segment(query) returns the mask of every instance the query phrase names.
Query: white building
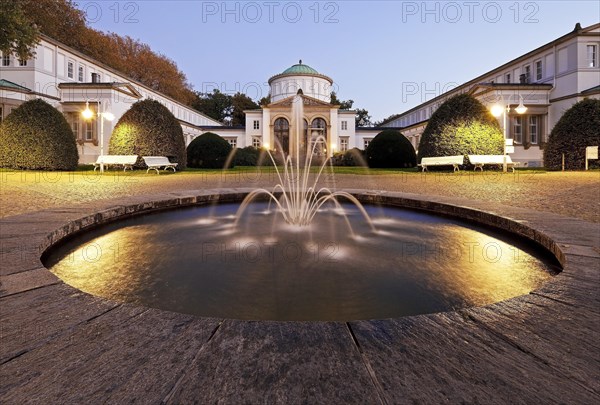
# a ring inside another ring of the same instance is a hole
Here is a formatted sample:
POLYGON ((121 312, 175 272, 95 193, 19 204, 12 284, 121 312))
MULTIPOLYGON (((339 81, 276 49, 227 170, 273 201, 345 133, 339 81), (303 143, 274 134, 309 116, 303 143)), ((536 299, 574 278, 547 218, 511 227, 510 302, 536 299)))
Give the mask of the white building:
MULTIPOLYGON (((520 162, 526 166, 541 166, 543 157, 543 145, 547 140, 552 129, 565 111, 575 103, 587 97, 600 99, 600 65, 599 60, 600 38, 600 23, 582 29, 578 24, 575 30, 451 90, 394 117, 381 126, 398 128, 418 148, 420 138, 432 114, 447 99, 458 94, 471 93, 489 108, 496 103, 509 104, 511 109, 508 118, 507 137, 513 139, 515 147, 511 156, 512 160, 520 162), (528 111, 522 115, 516 114, 515 109, 522 99, 528 111)), ((503 125, 501 116, 498 121, 503 125)))
MULTIPOLYGON (((256 110, 247 110, 245 126, 233 127, 225 126, 193 109, 128 78, 124 75, 44 35, 36 50, 36 57, 23 62, 10 55, 2 55, 0 62, 0 120, 25 100, 37 97, 45 99, 65 114, 77 138, 81 163, 94 162, 100 152, 97 122, 86 122, 80 116, 88 101, 91 108, 106 107, 115 115, 116 121, 105 123, 104 137, 105 153, 114 125, 135 101, 146 98, 157 99, 176 116, 182 125, 187 144, 197 136, 210 131, 218 134, 237 147, 255 146, 276 149, 280 147, 290 153, 293 135, 292 98, 300 93, 304 106, 301 145, 321 134, 327 139, 318 152, 326 155, 356 147, 364 150, 382 128, 355 128, 355 111, 340 110, 338 106, 329 103, 333 82, 331 78, 300 62, 269 79, 271 103, 256 110)), ((579 26, 573 31, 385 122, 383 126, 397 128, 418 148, 420 137, 432 113, 449 97, 466 92, 472 93, 487 106, 500 102, 510 104, 508 136, 514 140, 515 150, 511 155, 513 160, 532 166, 542 164, 542 147, 555 123, 572 104, 586 97, 600 98, 600 68, 599 63, 600 23, 583 29, 579 26), (525 115, 514 114, 514 109, 522 99, 528 109, 525 115)))
POLYGON ((208 126, 220 127, 221 123, 179 102, 127 77, 123 74, 89 57, 46 36, 43 36, 35 51, 35 57, 28 60, 20 60, 12 55, 2 55, 0 62, 0 120, 7 116, 12 110, 22 103, 33 98, 42 98, 63 112, 72 127, 79 146, 80 163, 94 162, 100 153, 100 142, 99 126, 95 119, 87 121, 81 117, 81 113, 86 107, 86 101, 93 111, 100 105, 114 114, 116 119, 112 122, 104 120, 104 153, 107 154, 110 135, 119 118, 128 110, 133 103, 141 99, 150 98, 159 101, 172 112, 181 124, 187 143, 205 131, 201 127, 208 126))

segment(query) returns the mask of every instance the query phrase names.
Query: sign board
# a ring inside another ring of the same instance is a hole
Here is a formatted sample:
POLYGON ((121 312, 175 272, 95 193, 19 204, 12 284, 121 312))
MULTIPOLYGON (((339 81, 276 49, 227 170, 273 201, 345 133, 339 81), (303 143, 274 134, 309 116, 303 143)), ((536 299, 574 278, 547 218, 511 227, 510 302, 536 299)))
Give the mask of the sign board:
MULTIPOLYGON (((513 146, 513 139, 509 138, 508 138, 506 139, 505 140, 505 145, 508 146, 513 146)), ((510 153, 512 153, 511 151, 510 153)))
POLYGON ((506 152, 507 154, 511 154, 515 152, 514 146, 506 146, 506 152))
POLYGON ((585 159, 585 170, 588 170, 588 160, 593 160, 598 159, 598 146, 588 146, 587 148, 586 146, 585 159))

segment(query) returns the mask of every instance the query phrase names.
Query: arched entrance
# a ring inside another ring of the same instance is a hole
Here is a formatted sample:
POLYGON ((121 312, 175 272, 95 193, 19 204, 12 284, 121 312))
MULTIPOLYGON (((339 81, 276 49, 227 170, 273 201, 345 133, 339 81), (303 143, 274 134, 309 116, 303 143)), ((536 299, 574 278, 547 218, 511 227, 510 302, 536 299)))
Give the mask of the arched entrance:
POLYGON ((289 139, 290 135, 289 130, 289 123, 287 119, 283 118, 277 118, 274 123, 274 134, 276 142, 277 148, 282 148, 285 154, 289 154, 289 139))
POLYGON ((311 140, 310 144, 311 150, 317 140, 318 142, 315 148, 315 155, 319 156, 323 156, 326 154, 327 130, 327 125, 326 121, 322 118, 315 118, 312 122, 310 128, 310 136, 311 140), (321 135, 323 138, 319 142, 318 139, 321 135))

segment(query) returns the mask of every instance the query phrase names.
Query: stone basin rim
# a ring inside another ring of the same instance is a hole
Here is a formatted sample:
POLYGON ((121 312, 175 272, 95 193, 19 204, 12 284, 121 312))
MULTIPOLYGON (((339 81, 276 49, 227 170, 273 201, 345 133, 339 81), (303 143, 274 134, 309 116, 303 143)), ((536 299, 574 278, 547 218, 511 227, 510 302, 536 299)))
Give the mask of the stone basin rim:
MULTIPOLYGON (((541 285, 547 284, 567 270, 565 254, 558 244, 551 237, 529 225, 528 221, 513 219, 493 212, 452 203, 436 201, 435 197, 393 192, 377 192, 366 190, 346 190, 356 197, 361 203, 398 207, 450 217, 516 235, 532 242, 552 255, 560 264, 562 271, 541 285)), ((222 189, 218 190, 208 190, 204 192, 173 193, 156 196, 145 196, 140 202, 112 205, 106 209, 69 221, 64 225, 47 234, 38 252, 40 261, 47 251, 64 239, 73 237, 92 228, 134 216, 166 210, 211 204, 231 203, 240 202, 249 194, 250 189, 222 189)), ((53 275, 41 262, 39 266, 53 275)), ((523 296, 518 296, 507 299, 512 300, 523 296)), ((428 316, 427 315, 414 315, 410 317, 428 316)), ((272 321, 276 322, 296 322, 294 321, 272 321)), ((492 303, 481 307, 488 307, 492 303)), ((63 279, 57 279, 64 283, 63 279)))

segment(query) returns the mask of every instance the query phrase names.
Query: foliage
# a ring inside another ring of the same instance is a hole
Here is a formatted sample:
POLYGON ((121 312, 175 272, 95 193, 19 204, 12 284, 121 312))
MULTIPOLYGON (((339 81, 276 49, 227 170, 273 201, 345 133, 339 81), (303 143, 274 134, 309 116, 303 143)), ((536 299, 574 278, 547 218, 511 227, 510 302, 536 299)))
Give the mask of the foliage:
POLYGON ((373 126, 378 127, 395 119, 400 116, 398 115, 400 114, 393 114, 381 120, 373 122, 373 126))
POLYGON ((412 145, 408 139, 398 131, 393 129, 388 129, 379 133, 369 144, 365 152, 367 162, 370 168, 399 168, 412 167, 416 166, 416 154, 412 145))
POLYGON ((76 170, 79 157, 75 138, 71 128, 63 115, 48 103, 40 99, 36 99, 24 103, 9 114, 0 126, 0 167, 19 169, 48 170, 76 170))
POLYGON ((32 22, 25 13, 21 2, 12 0, 0 0, 0 50, 4 54, 15 54, 21 59, 30 59, 34 54, 33 50, 39 41, 39 29, 32 22))
POLYGON ((233 160, 235 166, 257 166, 260 156, 261 150, 252 146, 248 146, 248 147, 237 149, 235 154, 234 161, 233 160))
MULTIPOLYGON (((231 145, 224 139, 218 135, 210 132, 207 132, 194 139, 188 146, 187 151, 187 157, 189 166, 195 168, 203 168, 220 169, 225 168, 229 156, 232 150, 231 145)), ((227 168, 233 168, 233 163, 227 168)))
MULTIPOLYGON (((547 169, 554 170, 560 170, 562 166, 562 154, 565 153, 565 168, 571 170, 580 170, 585 168, 585 148, 588 146, 600 146, 600 100, 594 99, 585 99, 575 104, 564 113, 552 130, 546 147, 544 150, 544 164, 547 169)), ((592 160, 588 163, 593 166, 598 166, 598 160, 592 160)))
POLYGON ((476 154, 503 154, 503 134, 497 121, 486 108, 486 107, 471 95, 467 94, 462 94, 450 98, 438 108, 430 118, 421 138, 419 146, 419 161, 424 157, 431 157, 476 154))
MULTIPOLYGON (((174 163, 178 163, 178 169, 184 169, 186 165, 185 143, 181 126, 177 119, 166 107, 156 100, 146 99, 134 103, 131 107, 121 118, 115 127, 110 140, 109 153, 117 155, 160 156, 166 156, 174 163)), ((136 167, 144 167, 143 159, 139 158, 136 167)))
POLYGON ((269 93, 268 95, 261 98, 258 103, 259 106, 266 106, 270 104, 271 104, 271 96, 269 93))
POLYGON ((39 28, 41 32, 115 69, 153 89, 188 105, 193 99, 192 87, 187 81, 185 74, 181 72, 173 61, 163 55, 153 52, 149 46, 128 36, 122 37, 114 33, 104 33, 88 27, 84 12, 78 9, 71 0, 21 0, 17 2, 8 0, 10 4, 17 3, 22 4, 23 10, 29 21, 39 28))
POLYGON ((239 92, 232 96, 221 92, 215 88, 212 93, 204 93, 196 92, 194 101, 191 104, 193 108, 214 119, 223 123, 234 125, 245 125, 245 117, 244 110, 257 109, 261 107, 247 96, 239 92))
MULTIPOLYGON (((355 109, 356 113, 355 124, 358 127, 372 126, 371 117, 366 109, 355 109)), ((354 103, 354 100, 339 100, 336 93, 333 90, 331 93, 331 99, 330 103, 333 105, 339 105, 341 110, 351 110, 354 103)))
POLYGON ((352 148, 343 152, 339 152, 335 153, 331 159, 332 165, 337 166, 355 167, 360 166, 367 166, 365 158, 364 151, 360 149, 356 148, 352 148))
POLYGON ((338 105, 340 106, 340 110, 349 110, 352 108, 354 101, 352 100, 347 100, 343 101, 338 99, 335 91, 332 91, 330 97, 331 95, 331 99, 330 103, 334 105, 338 105))

